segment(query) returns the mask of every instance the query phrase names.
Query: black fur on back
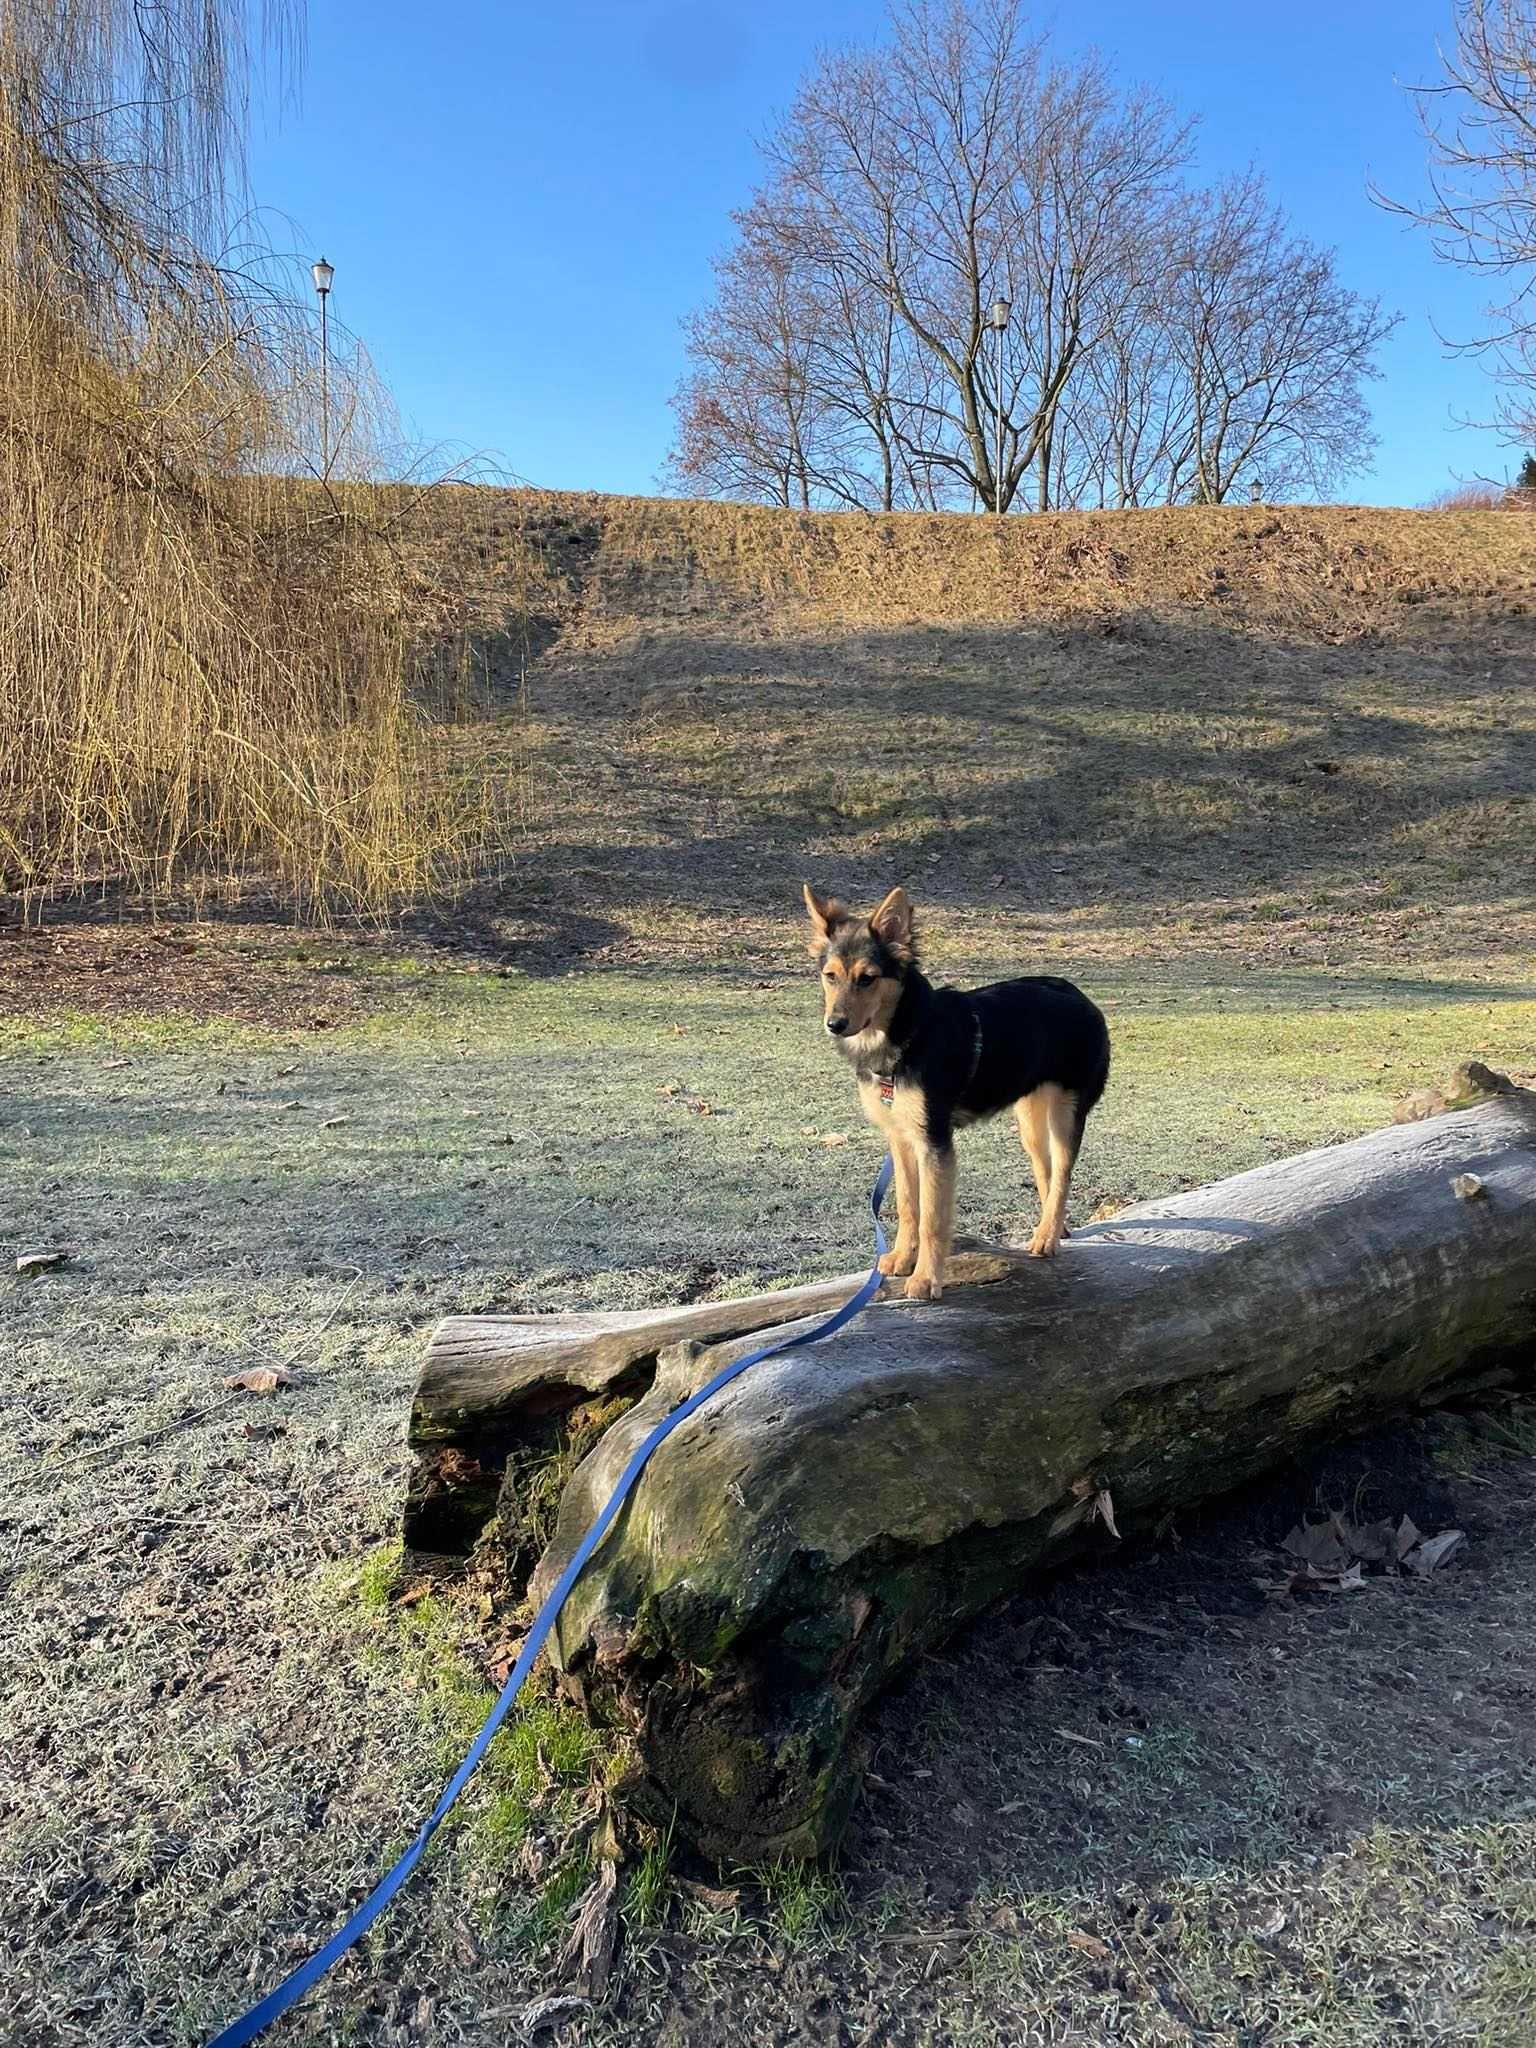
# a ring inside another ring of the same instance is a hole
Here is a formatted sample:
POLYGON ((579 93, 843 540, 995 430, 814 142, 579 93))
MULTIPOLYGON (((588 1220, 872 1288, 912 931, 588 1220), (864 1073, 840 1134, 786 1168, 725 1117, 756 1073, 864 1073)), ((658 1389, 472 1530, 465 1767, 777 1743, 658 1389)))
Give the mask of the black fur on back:
POLYGON ((941 1150, 949 1145, 954 1125, 999 1113, 1044 1084, 1053 1083, 1075 1096, 1077 1133, 1105 1090, 1111 1061, 1107 1022, 1098 1007, 1070 981, 1054 976, 1019 977, 969 991, 934 987, 914 964, 901 972, 901 993, 881 1044, 873 1048, 855 1044, 845 1047, 862 1081, 887 1076, 899 1085, 916 1085, 922 1090, 929 1143, 941 1150))

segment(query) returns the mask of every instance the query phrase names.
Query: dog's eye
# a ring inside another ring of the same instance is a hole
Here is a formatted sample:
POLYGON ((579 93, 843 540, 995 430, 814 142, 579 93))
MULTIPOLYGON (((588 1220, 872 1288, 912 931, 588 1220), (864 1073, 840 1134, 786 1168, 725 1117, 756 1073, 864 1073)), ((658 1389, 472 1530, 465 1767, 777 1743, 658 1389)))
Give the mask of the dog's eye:
POLYGON ((866 987, 881 979, 877 972, 863 972, 856 976, 857 983, 862 987, 866 987))

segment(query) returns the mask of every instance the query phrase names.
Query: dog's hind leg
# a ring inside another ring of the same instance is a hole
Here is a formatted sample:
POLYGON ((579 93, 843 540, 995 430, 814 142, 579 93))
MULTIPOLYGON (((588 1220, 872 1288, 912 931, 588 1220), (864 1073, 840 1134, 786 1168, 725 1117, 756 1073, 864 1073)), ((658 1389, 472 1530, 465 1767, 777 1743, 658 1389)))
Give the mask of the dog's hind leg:
POLYGON ((889 1133, 897 1204, 897 1227, 894 1245, 878 1262, 882 1273, 904 1276, 911 1274, 917 1261, 919 1237, 920 1193, 918 1155, 911 1141, 893 1131, 889 1133))
MULTIPOLYGON (((1048 1096, 1052 1092, 1049 1087, 1040 1087, 1020 1099, 1014 1107, 1022 1145, 1030 1161, 1039 1198, 1042 1224, 1048 1210, 1052 1181, 1052 1162, 1048 1096)), ((1063 1223, 1060 1232, 1061 1237, 1071 1235, 1063 1223)))
POLYGON ((1041 1219, 1028 1248, 1031 1256, 1053 1256, 1066 1233, 1065 1214, 1074 1165, 1081 1142, 1082 1124, 1075 1095, 1053 1083, 1044 1084, 1034 1093, 1041 1097, 1048 1140, 1050 1173, 1049 1190, 1043 1206, 1041 1219))
POLYGON ((1049 1132, 1044 1103, 1040 1091, 1036 1090, 1020 1099, 1014 1106, 1021 1144, 1030 1162, 1043 1216, 1050 1190, 1050 1176, 1049 1132))

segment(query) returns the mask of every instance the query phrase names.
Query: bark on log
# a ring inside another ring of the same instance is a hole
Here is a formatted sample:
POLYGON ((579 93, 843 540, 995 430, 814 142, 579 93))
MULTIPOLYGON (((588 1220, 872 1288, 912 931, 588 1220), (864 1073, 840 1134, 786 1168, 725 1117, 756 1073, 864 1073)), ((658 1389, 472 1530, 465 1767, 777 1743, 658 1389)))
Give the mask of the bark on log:
MULTIPOLYGON (((1483 1385, 1536 1380, 1536 1095, 1521 1094, 1284 1161, 1081 1230, 1051 1264, 994 1253, 999 1285, 958 1289, 937 1305, 882 1301, 828 1343, 755 1366, 667 1440, 572 1596, 559 1627, 556 1661, 594 1714, 634 1726, 644 1775, 636 1796, 712 1855, 817 1854, 834 1842, 857 1784, 852 1739, 859 1713, 896 1667, 1034 1573, 1110 1537, 1095 1512, 1104 1493, 1127 1537, 1179 1507, 1240 1484, 1296 1449, 1483 1385)), ((553 1540, 534 1577, 535 1595, 550 1584, 648 1426, 755 1336, 675 1343, 659 1357, 632 1323, 625 1344, 567 1354, 554 1376, 534 1374, 526 1413, 498 1368, 495 1457, 514 1469, 556 1403, 621 1390, 614 1417, 566 1484, 553 1540)), ((475 1403, 462 1375, 452 1424, 431 1389, 418 1408, 419 1426, 457 1429, 461 1456, 475 1403)), ((526 1551, 513 1504, 505 1548, 526 1551)))

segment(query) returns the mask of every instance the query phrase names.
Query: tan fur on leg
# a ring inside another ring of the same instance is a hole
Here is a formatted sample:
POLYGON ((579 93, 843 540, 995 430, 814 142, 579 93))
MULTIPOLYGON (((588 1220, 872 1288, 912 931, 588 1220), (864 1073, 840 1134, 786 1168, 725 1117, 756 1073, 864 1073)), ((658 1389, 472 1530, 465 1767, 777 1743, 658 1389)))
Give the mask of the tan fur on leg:
POLYGON ((1021 1099, 1014 1107, 1022 1146, 1029 1159, 1038 1194, 1042 1215, 1049 1197, 1050 1187, 1049 1134, 1045 1113, 1045 1106, 1037 1089, 1021 1099))
POLYGON ((937 1301, 942 1295, 945 1269, 951 1247, 956 1174, 953 1150, 940 1154, 926 1148, 919 1154, 920 1205, 918 1258, 916 1267, 904 1290, 908 1299, 937 1301))
POLYGON ((1065 1214, 1077 1146, 1076 1099, 1072 1093, 1048 1082, 1033 1093, 1042 1099, 1049 1146, 1050 1182, 1040 1221, 1028 1248, 1030 1256, 1045 1257, 1054 1256, 1065 1233, 1065 1214))
POLYGON ((911 1274, 917 1261, 919 1236, 920 1192, 918 1154, 911 1142, 893 1131, 890 1135, 897 1209, 897 1231, 892 1249, 878 1260, 881 1273, 903 1276, 911 1274))

